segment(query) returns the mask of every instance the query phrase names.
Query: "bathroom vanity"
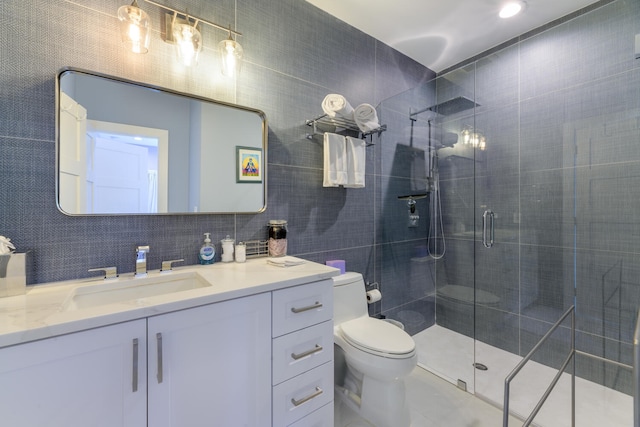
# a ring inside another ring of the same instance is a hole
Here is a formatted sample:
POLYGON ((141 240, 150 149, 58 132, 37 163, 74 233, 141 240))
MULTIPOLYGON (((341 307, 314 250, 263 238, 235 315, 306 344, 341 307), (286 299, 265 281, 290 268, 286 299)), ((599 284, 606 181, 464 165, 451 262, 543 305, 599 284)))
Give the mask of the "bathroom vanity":
POLYGON ((13 427, 42 426, 132 426, 273 426, 333 426, 333 293, 331 277, 338 275, 340 270, 310 262, 287 268, 270 265, 262 258, 245 262, 179 268, 169 272, 150 272, 146 278, 133 278, 131 274, 110 280, 71 281, 31 287, 25 295, 0 299, 0 410, 2 423, 13 427))

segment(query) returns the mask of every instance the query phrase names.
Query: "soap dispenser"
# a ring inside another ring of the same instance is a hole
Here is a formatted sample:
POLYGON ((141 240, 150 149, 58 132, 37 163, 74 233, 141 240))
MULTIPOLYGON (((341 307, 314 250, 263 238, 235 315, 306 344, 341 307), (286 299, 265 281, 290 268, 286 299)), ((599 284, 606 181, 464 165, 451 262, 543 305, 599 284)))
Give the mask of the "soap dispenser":
POLYGON ((204 243, 200 249, 199 254, 199 260, 200 264, 213 264, 215 256, 215 247, 211 244, 210 233, 204 233, 205 238, 204 243))

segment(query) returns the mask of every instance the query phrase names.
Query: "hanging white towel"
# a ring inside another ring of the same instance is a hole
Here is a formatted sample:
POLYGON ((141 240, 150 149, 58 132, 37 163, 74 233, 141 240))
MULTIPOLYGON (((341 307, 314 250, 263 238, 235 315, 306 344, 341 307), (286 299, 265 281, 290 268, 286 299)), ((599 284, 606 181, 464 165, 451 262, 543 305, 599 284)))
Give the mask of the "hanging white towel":
POLYGON ((324 135, 324 164, 323 187, 336 187, 347 183, 347 161, 345 137, 337 134, 326 132, 324 135))
POLYGON ((375 108, 371 105, 366 103, 360 105, 355 108, 354 113, 354 119, 357 125, 362 132, 368 132, 376 129, 380 127, 379 122, 375 108))
POLYGON ((333 117, 339 116, 344 118, 353 119, 354 109, 349 103, 344 96, 337 94, 327 94, 322 103, 323 110, 328 116, 333 117))
POLYGON ((366 153, 366 141, 362 139, 350 137, 346 137, 347 178, 347 183, 343 186, 346 188, 365 188, 366 153))

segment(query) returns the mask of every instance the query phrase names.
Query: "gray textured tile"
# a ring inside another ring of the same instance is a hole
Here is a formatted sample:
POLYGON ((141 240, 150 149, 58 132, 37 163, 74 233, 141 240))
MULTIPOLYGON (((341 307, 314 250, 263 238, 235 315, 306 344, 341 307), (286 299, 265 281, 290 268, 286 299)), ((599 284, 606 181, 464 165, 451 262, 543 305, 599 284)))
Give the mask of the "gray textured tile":
MULTIPOLYGON (((266 222, 273 217, 289 219, 290 252, 310 260, 345 259, 349 270, 362 272, 369 281, 378 281, 384 298, 370 308, 371 313, 401 318, 412 328, 428 327, 435 321, 510 351, 526 353, 576 297, 580 348, 627 363, 634 302, 638 300, 637 237, 639 138, 638 124, 640 68, 632 53, 640 10, 638 2, 618 0, 439 77, 394 50, 302 1, 230 0, 213 3, 206 0, 188 0, 180 6, 208 20, 237 23, 247 59, 242 73, 234 82, 220 77, 215 49, 224 32, 203 28, 205 46, 199 66, 189 71, 175 65, 173 48, 154 31, 151 52, 143 56, 127 53, 119 42, 116 9, 121 4, 108 0, 22 2, 11 0, 0 3, 0 37, 3 41, 0 85, 0 231, 23 249, 33 248, 37 283, 89 276, 89 267, 115 265, 122 272, 133 271, 133 247, 140 243, 151 244, 150 268, 157 268, 162 259, 185 257, 185 264, 195 264, 203 232, 212 232, 216 245, 227 233, 239 240, 266 238, 266 222), (55 141, 54 77, 63 66, 73 66, 264 110, 269 120, 269 194, 267 211, 253 215, 67 217, 55 208, 55 141), (388 129, 367 152, 367 187, 362 190, 326 189, 321 186, 322 151, 319 142, 306 140, 305 120, 321 113, 320 102, 328 92, 341 92, 353 103, 381 103, 377 113, 388 129), (432 142, 470 126, 487 135, 487 152, 459 152, 439 159, 442 214, 447 250, 442 261, 420 260, 427 242, 428 198, 417 203, 424 220, 416 230, 406 227, 406 206, 396 196, 412 189, 409 152, 428 149, 430 123, 432 142), (439 303, 434 289, 449 284, 471 286, 499 297, 499 304, 452 308, 439 303), (420 114, 410 141, 410 111, 464 95, 479 102, 479 107, 452 115, 420 114), (480 244, 480 215, 488 207, 498 214, 496 247, 486 251, 480 244)), ((629 390, 628 376, 583 360, 578 364, 581 374, 620 390, 629 390)), ((556 367, 567 343, 554 339, 537 359, 556 367)), ((157 23, 159 11, 150 6, 151 17, 157 23)))
POLYGON ((637 17, 640 12, 638 2, 617 1, 544 32, 523 42, 521 47, 522 75, 522 98, 526 99, 561 90, 574 85, 607 77, 638 66, 633 57, 633 41, 637 30, 637 17))

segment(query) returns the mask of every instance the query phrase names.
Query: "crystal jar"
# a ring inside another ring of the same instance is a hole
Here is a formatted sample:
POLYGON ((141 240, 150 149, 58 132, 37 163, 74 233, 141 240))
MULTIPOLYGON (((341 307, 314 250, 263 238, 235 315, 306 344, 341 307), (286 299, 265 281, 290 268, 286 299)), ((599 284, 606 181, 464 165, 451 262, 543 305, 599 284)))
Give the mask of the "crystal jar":
POLYGON ((285 256, 287 253, 287 220, 270 220, 269 225, 268 237, 269 237, 268 243, 269 257, 276 257, 285 256))

